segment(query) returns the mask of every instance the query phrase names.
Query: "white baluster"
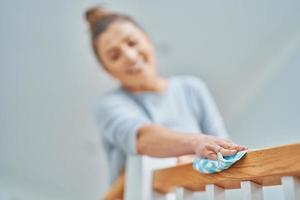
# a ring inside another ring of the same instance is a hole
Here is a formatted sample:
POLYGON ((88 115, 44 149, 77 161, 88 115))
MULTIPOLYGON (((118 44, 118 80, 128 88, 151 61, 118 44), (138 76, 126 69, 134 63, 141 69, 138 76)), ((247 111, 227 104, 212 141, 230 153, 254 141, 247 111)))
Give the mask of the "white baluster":
POLYGON ((143 179, 140 177, 144 177, 142 175, 142 162, 141 157, 137 156, 128 156, 127 158, 126 169, 125 188, 124 194, 125 200, 138 200, 142 199, 142 187, 143 179))
MULTIPOLYGON (((176 165, 176 159, 174 158, 158 159, 145 156, 128 156, 126 166, 126 177, 125 192, 124 197, 125 195, 125 200, 151 200, 155 199, 154 194, 152 187, 153 172, 155 169, 168 167, 176 165)), ((168 200, 175 200, 176 195, 173 193, 165 195, 155 195, 159 198, 166 196, 168 200)))
POLYGON ((217 186, 213 184, 208 184, 208 186, 207 184, 205 188, 206 192, 206 195, 208 200, 224 200, 225 198, 225 196, 224 189, 217 186))
POLYGON ((285 200, 300 200, 300 180, 298 178, 291 176, 285 176, 281 178, 281 179, 284 195, 285 200))
POLYGON ((192 199, 194 192, 191 191, 186 189, 183 189, 183 199, 186 200, 192 200, 192 199))
POLYGON ((250 181, 242 181, 241 184, 241 189, 243 197, 244 200, 263 200, 263 193, 262 186, 250 181))
POLYGON ((163 194, 155 192, 153 194, 153 199, 158 200, 176 200, 176 194, 175 192, 171 192, 166 194, 163 194))
POLYGON ((176 200, 192 200, 192 199, 194 192, 191 191, 184 188, 177 188, 176 191, 176 198, 177 196, 176 200))

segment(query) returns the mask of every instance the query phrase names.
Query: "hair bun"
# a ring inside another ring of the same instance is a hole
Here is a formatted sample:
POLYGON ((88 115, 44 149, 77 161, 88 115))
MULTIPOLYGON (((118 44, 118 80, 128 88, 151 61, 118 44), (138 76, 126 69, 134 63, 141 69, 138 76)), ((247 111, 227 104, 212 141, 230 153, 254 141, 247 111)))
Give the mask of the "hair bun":
POLYGON ((99 6, 95 6, 93 7, 92 7, 86 11, 85 15, 86 19, 90 25, 90 27, 93 27, 95 24, 96 23, 100 20, 105 17, 113 14, 113 13, 106 10, 103 7, 99 6))

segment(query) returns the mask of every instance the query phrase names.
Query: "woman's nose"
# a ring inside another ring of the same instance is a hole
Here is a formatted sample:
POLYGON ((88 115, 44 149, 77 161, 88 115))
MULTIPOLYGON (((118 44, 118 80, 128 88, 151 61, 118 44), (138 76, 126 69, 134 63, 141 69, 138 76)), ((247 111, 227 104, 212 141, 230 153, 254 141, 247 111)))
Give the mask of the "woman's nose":
POLYGON ((125 59, 129 64, 132 64, 136 62, 137 58, 137 54, 138 54, 136 50, 136 49, 131 48, 127 47, 128 48, 124 48, 123 51, 125 59))

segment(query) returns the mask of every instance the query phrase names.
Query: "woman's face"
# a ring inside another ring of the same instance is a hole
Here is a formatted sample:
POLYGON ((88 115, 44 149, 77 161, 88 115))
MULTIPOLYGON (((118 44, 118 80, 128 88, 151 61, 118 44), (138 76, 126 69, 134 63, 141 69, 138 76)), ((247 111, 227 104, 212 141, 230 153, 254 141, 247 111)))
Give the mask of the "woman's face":
POLYGON ((129 87, 133 87, 143 85, 146 81, 151 79, 156 76, 156 67, 155 62, 154 49, 146 34, 131 22, 123 22, 114 22, 99 36, 95 42, 98 53, 105 68, 110 74, 116 78, 125 86, 129 87))

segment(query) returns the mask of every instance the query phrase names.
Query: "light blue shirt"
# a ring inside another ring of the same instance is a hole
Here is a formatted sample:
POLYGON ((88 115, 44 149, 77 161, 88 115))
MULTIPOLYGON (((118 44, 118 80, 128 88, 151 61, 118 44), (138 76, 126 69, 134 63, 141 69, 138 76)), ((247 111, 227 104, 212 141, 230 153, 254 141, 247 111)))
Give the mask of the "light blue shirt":
POLYGON ((136 141, 137 129, 143 125, 152 124, 156 124, 184 133, 202 133, 224 137, 228 137, 223 122, 215 103, 210 94, 205 84, 197 78, 189 76, 177 76, 168 78, 169 82, 167 90, 162 93, 145 92, 138 94, 134 94, 120 88, 113 90, 101 97, 97 106, 97 122, 100 128, 101 137, 108 161, 110 172, 110 179, 111 183, 117 178, 121 170, 124 168, 127 154, 136 154, 136 141))

